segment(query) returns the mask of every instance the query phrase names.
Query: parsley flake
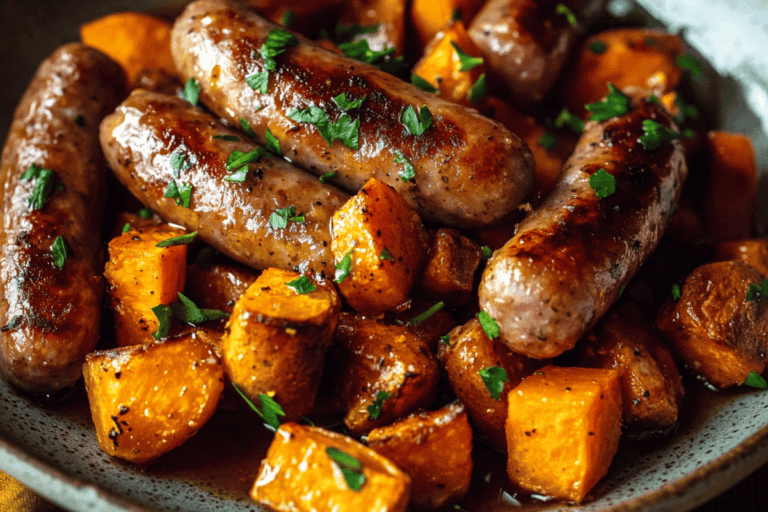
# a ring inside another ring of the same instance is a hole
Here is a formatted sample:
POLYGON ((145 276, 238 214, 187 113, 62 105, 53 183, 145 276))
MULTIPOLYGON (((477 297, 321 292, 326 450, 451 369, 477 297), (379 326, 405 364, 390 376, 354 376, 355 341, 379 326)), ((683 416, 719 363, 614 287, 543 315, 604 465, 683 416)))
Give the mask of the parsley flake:
POLYGON ((272 213, 269 219, 269 225, 276 229, 283 229, 287 227, 289 221, 301 223, 305 222, 305 218, 304 214, 296 215, 296 206, 290 206, 290 207, 279 209, 272 213))
POLYGON ((172 154, 170 160, 172 169, 174 170, 174 176, 177 177, 179 176, 179 172, 189 170, 192 166, 190 162, 189 162, 185 153, 179 151, 172 154))
POLYGON ((558 128, 562 128, 568 126, 574 133, 579 134, 583 133, 584 125, 582 120, 579 116, 572 114, 565 106, 555 120, 555 126, 558 128))
POLYGON ((311 282, 309 278, 305 276, 302 276, 297 279, 284 284, 299 294, 306 294, 314 292, 317 288, 315 284, 311 282))
POLYGON ((216 135, 212 136, 212 139, 217 140, 223 140, 229 142, 239 142, 239 138, 237 136, 224 134, 226 135, 216 135))
POLYGON ((379 417, 382 410, 383 405, 384 401, 390 398, 391 394, 387 392, 379 391, 373 404, 367 407, 368 413, 369 411, 370 420, 375 420, 379 417))
POLYGON ((197 106, 199 99, 201 86, 199 82, 196 78, 192 77, 188 79, 185 85, 184 92, 184 99, 194 106, 197 106))
POLYGON ((246 82, 253 90, 258 91, 262 94, 266 94, 268 91, 268 83, 269 75, 268 71, 264 71, 252 74, 246 77, 246 82))
POLYGON ((388 249, 385 247, 381 250, 380 256, 380 260, 384 261, 385 260, 391 260, 394 264, 395 260, 395 259, 388 249))
POLYGON ((444 336, 440 336, 440 341, 446 345, 449 346, 451 346, 450 339, 450 335, 442 335, 444 336))
POLYGON ((236 150, 232 151, 226 163, 226 169, 230 171, 241 168, 241 167, 258 161, 265 152, 263 148, 260 147, 247 153, 236 150))
POLYGON ((278 156, 282 156, 282 153, 279 142, 275 136, 272 133, 268 127, 265 134, 266 139, 266 143, 265 148, 271 153, 278 156))
POLYGON ((509 380, 505 369, 500 367, 490 367, 479 370, 478 372, 485 385, 494 400, 500 401, 505 382, 509 382, 509 380))
POLYGON ((319 177, 319 181, 322 183, 326 183, 329 180, 336 176, 336 172, 329 172, 319 177))
POLYGON ((205 309, 197 307, 192 300, 179 292, 177 294, 180 302, 174 302, 169 305, 175 318, 187 324, 196 325, 213 321, 229 318, 229 314, 223 311, 212 309, 205 309))
POLYGON ((589 45, 589 50, 596 54, 600 54, 604 53, 607 49, 607 45, 602 41, 598 40, 593 40, 589 45))
POLYGON ((413 106, 409 106, 404 109, 401 115, 401 121, 412 135, 419 136, 423 134, 433 123, 433 117, 431 112, 426 105, 422 107, 417 115, 416 111, 413 106))
POLYGON ((484 60, 480 57, 474 57, 468 54, 461 49, 455 41, 450 42, 457 54, 459 58, 460 66, 460 71, 465 72, 475 68, 476 67, 483 64, 484 60))
POLYGON ((556 135, 551 132, 547 131, 542 134, 542 136, 538 139, 537 143, 541 146, 548 150, 554 149, 558 144, 558 139, 556 135))
POLYGON ((196 231, 191 233, 190 233, 176 237, 170 238, 157 243, 155 247, 163 248, 168 247, 183 245, 187 245, 193 242, 196 237, 198 232, 196 231))
POLYGON ((288 47, 297 45, 299 41, 294 35, 286 31, 279 29, 272 29, 269 33, 264 43, 260 49, 260 53, 264 60, 264 68, 268 71, 273 71, 277 68, 275 57, 285 52, 288 47))
POLYGON ((351 257, 353 250, 349 250, 344 256, 335 267, 335 273, 334 282, 339 283, 345 281, 348 277, 351 271, 351 267, 352 263, 351 257))
POLYGON ((338 44, 339 48, 346 57, 352 58, 377 67, 385 71, 395 72, 406 65, 403 57, 393 57, 397 47, 385 47, 379 51, 375 51, 370 48, 368 40, 361 39, 355 42, 349 42, 338 44))
POLYGON ((287 116, 297 122, 316 124, 319 133, 331 147, 334 140, 339 140, 345 145, 351 149, 356 150, 359 148, 359 132, 360 120, 358 119, 353 122, 348 115, 343 115, 337 122, 332 123, 327 113, 315 105, 311 105, 303 110, 295 109, 287 116))
POLYGON ((177 206, 182 206, 185 208, 190 208, 192 185, 183 183, 177 184, 176 180, 171 180, 164 194, 164 197, 175 199, 177 206))
POLYGON ((416 177, 415 169, 411 162, 410 162, 400 150, 397 150, 393 153, 395 154, 394 163, 404 165, 404 169, 398 173, 401 180, 405 183, 412 179, 416 177))
POLYGON ((245 395, 235 383, 231 383, 237 392, 256 413, 264 420, 267 425, 276 431, 280 428, 280 422, 277 416, 285 416, 285 413, 280 405, 273 399, 266 394, 260 393, 258 396, 262 406, 261 410, 245 395))
POLYGON ((62 235, 59 235, 54 241, 51 248, 54 265, 61 270, 63 268, 68 257, 71 253, 71 248, 62 235))
POLYGON ((150 308, 156 317, 158 322, 158 330, 154 333, 152 335, 155 340, 159 340, 168 336, 170 329, 172 318, 172 314, 170 306, 161 304, 154 307, 150 308))
POLYGON ((695 138, 696 136, 696 131, 690 128, 685 128, 682 133, 683 137, 688 139, 695 138))
POLYGON ((33 191, 28 200, 28 204, 34 210, 39 210, 43 209, 49 197, 54 190, 54 184, 57 179, 53 170, 42 168, 36 164, 32 164, 21 177, 22 180, 35 180, 33 191))
POLYGON ((482 254, 485 259, 490 259, 493 253, 493 252, 490 247, 486 246, 482 246, 481 248, 482 254))
POLYGON ((681 291, 681 287, 677 284, 673 284, 671 288, 671 292, 672 298, 674 301, 678 301, 681 297, 682 295, 681 291))
POLYGON ((132 228, 131 224, 130 223, 126 223, 123 227, 122 229, 122 233, 125 233, 131 230, 132 228))
POLYGON ((478 317, 477 317, 482 328, 488 338, 492 340, 498 337, 500 333, 500 329, 498 324, 494 318, 489 315, 486 311, 483 310, 479 312, 478 317))
POLYGON ((418 325, 422 323, 444 308, 445 304, 443 301, 439 301, 428 309, 418 315, 412 319, 408 324, 412 326, 418 325))
POLYGON ((294 109, 293 111, 289 113, 288 117, 296 122, 316 124, 329 121, 328 115, 321 109, 315 105, 311 105, 303 110, 294 109))
POLYGON ((257 136, 255 132, 252 128, 249 123, 245 118, 241 118, 240 121, 240 125, 241 129, 246 135, 247 136, 253 139, 255 139, 257 136))
POLYGON ((248 175, 249 169, 247 165, 243 166, 243 167, 224 178, 225 181, 235 183, 242 183, 246 180, 248 175))
POLYGON ((638 140, 646 150, 652 151, 665 144, 670 143, 674 140, 680 139, 680 135, 676 132, 655 121, 647 119, 642 122, 644 133, 638 140))
POLYGON ((138 212, 138 216, 142 219, 147 220, 152 218, 153 216, 153 212, 148 208, 141 208, 138 212))
POLYGON ((585 109, 593 113, 589 120, 601 122, 608 120, 614 117, 622 116, 628 112, 630 107, 630 98, 609 82, 608 85, 609 92, 604 100, 586 105, 585 109))
POLYGON ((333 447, 326 447, 325 452, 338 467, 341 471, 347 485, 352 490, 358 492, 366 482, 366 478, 362 470, 362 465, 357 459, 337 448, 333 447))
POLYGON ((589 184, 592 189, 595 190, 595 195, 601 199, 608 197, 616 192, 616 182, 614 177, 603 169, 599 168, 589 179, 589 184))
POLYGON ((487 96, 488 93, 486 79, 486 75, 484 72, 472 86, 468 92, 468 98, 472 104, 475 104, 487 96))
POLYGON ((749 286, 746 297, 746 302, 758 301, 768 297, 768 279, 763 279, 762 284, 750 283, 749 286))
POLYGON ((698 78, 698 77, 702 70, 703 66, 701 62, 694 58, 684 55, 679 55, 676 60, 676 65, 681 68, 688 70, 694 78, 698 78))
POLYGON ((462 19, 462 14, 461 9, 462 8, 458 7, 453 11, 451 19, 453 21, 461 21, 462 19))
POLYGON ((415 74, 411 74, 411 83, 421 90, 426 92, 433 93, 437 93, 439 90, 426 80, 423 78, 415 74))
POLYGON ((288 28, 292 27, 294 24, 296 20, 295 14, 291 11, 285 11, 285 12, 282 17, 281 24, 288 28))
POLYGON ((579 26, 577 18, 573 12, 566 5, 562 4, 558 4, 556 7, 556 12, 557 14, 565 16, 569 24, 574 28, 578 29, 579 26))
POLYGON ((760 375, 753 371, 751 371, 745 381, 744 380, 744 385, 752 387, 763 390, 768 389, 768 382, 760 375))
POLYGON ((344 111, 347 112, 351 110, 359 108, 365 100, 367 96, 363 96, 363 97, 356 100, 347 100, 346 93, 342 93, 337 96, 333 98, 335 103, 344 111))

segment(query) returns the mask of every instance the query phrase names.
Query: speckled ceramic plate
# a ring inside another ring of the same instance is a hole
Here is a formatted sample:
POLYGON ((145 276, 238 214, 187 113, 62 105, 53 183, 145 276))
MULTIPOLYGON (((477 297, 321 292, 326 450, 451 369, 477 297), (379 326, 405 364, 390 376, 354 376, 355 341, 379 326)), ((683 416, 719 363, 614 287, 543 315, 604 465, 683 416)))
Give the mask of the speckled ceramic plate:
MULTIPOLYGON (((239 511, 260 509, 246 497, 270 438, 252 417, 223 409, 193 438, 142 473, 119 463, 98 450, 82 384, 63 404, 42 408, 0 382, 0 468, 63 507, 76 511, 142 511, 159 510, 193 512, 204 510, 239 511)), ((463 505, 470 512, 530 509, 585 511, 687 511, 729 488, 768 461, 768 392, 738 391, 716 393, 696 390, 688 395, 684 420, 675 437, 662 441, 639 444, 623 442, 607 477, 592 491, 589 502, 577 508, 536 500, 517 505, 513 497, 500 492, 506 480, 503 460, 481 445, 475 449, 476 467, 473 496, 463 505)), ((768 46, 766 10, 761 0, 738 2, 642 0, 645 11, 624 0, 611 3, 611 13, 622 20, 606 20, 604 26, 664 22, 673 30, 687 28, 686 39, 727 78, 710 69, 692 86, 700 105, 706 105, 710 125, 751 135, 755 143, 763 176, 768 169, 768 86, 768 67, 763 53, 768 46)), ((78 39, 77 28, 81 23, 114 11, 157 9, 161 2, 148 0, 84 2, 79 0, 0 0, 0 67, 4 82, 0 92, 0 139, 4 139, 16 104, 39 62, 61 43, 78 39)))

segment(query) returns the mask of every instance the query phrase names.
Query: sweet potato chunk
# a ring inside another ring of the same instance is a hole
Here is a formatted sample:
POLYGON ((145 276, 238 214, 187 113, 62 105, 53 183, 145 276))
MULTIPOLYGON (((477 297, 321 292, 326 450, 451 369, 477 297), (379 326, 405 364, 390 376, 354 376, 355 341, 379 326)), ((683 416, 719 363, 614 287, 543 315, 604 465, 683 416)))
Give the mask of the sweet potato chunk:
POLYGON ((170 48, 170 32, 172 27, 170 23, 146 14, 135 12, 122 12, 111 14, 80 26, 80 35, 83 43, 99 50, 120 64, 125 70, 129 83, 133 83, 143 69, 160 69, 172 75, 177 74, 170 48))
POLYGON ((346 4, 341 16, 341 22, 346 25, 352 25, 369 26, 378 25, 377 31, 359 35, 356 39, 365 39, 368 43, 370 49, 374 51, 380 51, 391 48, 396 48, 394 55, 399 56, 403 54, 405 43, 405 16, 406 0, 350 0, 344 3, 346 4))
POLYGON ((419 41, 420 47, 424 48, 437 34, 457 17, 467 26, 483 4, 483 0, 414 0, 411 9, 411 19, 419 41))
POLYGON ((498 449, 506 448, 505 424, 507 417, 507 394, 525 378, 537 369, 547 364, 547 361, 539 361, 515 354, 500 343, 490 341, 476 318, 453 330, 450 334, 450 344, 440 343, 438 358, 446 373, 451 387, 456 395, 465 405, 471 421, 478 433, 488 438, 498 449), (505 370, 508 381, 504 383, 498 400, 493 398, 479 371, 492 367, 499 367, 505 370))
POLYGON ((343 422, 351 432, 357 435, 365 434, 374 428, 387 424, 420 407, 428 406, 434 400, 434 394, 439 378, 439 371, 437 363, 425 344, 405 326, 386 325, 373 320, 342 313, 336 335, 335 358, 337 365, 335 383, 337 394, 347 412, 343 422))
POLYGON ((549 366, 537 371, 527 378, 509 394, 509 413, 507 421, 508 474, 511 481, 525 490, 558 498, 581 502, 593 486, 605 475, 618 448, 621 426, 622 402, 618 369, 606 369, 562 368, 549 366))
POLYGON ((259 394, 263 393, 273 398, 285 410, 285 421, 291 421, 310 413, 313 408, 323 370, 326 351, 330 345, 342 304, 333 285, 328 282, 316 282, 293 272, 271 268, 264 271, 238 300, 227 324, 222 342, 223 361, 227 376, 254 402, 259 403, 259 394), (315 290, 300 293, 287 284, 296 283, 299 278, 315 290))
POLYGON ((302 512, 319 511, 356 512, 370 510, 385 512, 404 512, 410 500, 411 479, 393 463, 369 448, 345 436, 319 428, 287 423, 280 426, 261 466, 260 471, 251 491, 251 497, 258 503, 278 512, 302 512), (350 479, 354 485, 362 483, 357 491, 350 488, 350 479), (342 455, 346 454, 348 462, 344 465, 342 455))
POLYGON ((208 265, 195 263, 187 266, 185 294, 201 308, 215 309, 231 313, 236 302, 244 294, 248 288, 258 278, 258 272, 250 268, 231 261, 226 262, 218 262, 208 265))
POLYGON ((469 97, 470 89, 487 70, 482 63, 466 71, 461 70, 462 62, 454 45, 458 46, 463 52, 473 57, 481 57, 481 53, 466 31, 464 24, 460 21, 455 21, 435 36, 434 40, 427 47, 424 55, 415 66, 412 72, 428 82, 439 91, 438 94, 443 98, 450 101, 469 106, 473 105, 469 97))
POLYGON ((223 390, 223 370, 219 359, 210 345, 189 335, 181 338, 147 345, 126 347, 89 354, 83 367, 84 377, 99 446, 102 451, 138 465, 143 465, 179 446, 198 431, 214 413, 223 390))
POLYGON ((754 147, 749 137, 741 134, 713 131, 708 133, 708 146, 710 157, 711 175, 705 195, 704 219, 707 233, 713 241, 718 242, 743 239, 751 237, 757 196, 758 172, 754 147))
POLYGON ((681 298, 676 301, 669 301, 661 308, 655 324, 672 345, 677 354, 696 372, 714 385, 723 388, 742 384, 752 371, 758 374, 763 372, 768 352, 768 300, 763 296, 750 294, 750 284, 761 286, 764 278, 757 270, 740 261, 710 263, 697 268, 686 280, 682 288, 681 298))
POLYGON ((391 187, 376 179, 370 179, 358 194, 353 197, 334 214, 333 220, 332 251, 338 265, 349 253, 351 262, 349 274, 339 285, 340 292, 352 307, 364 314, 378 314, 404 302, 421 271, 427 255, 427 235, 419 217, 391 187))
POLYGON ((156 247, 157 243, 186 234, 184 230, 165 225, 149 225, 132 229, 109 242, 110 261, 106 264, 105 275, 108 285, 109 304, 114 314, 117 342, 119 346, 126 346, 154 342, 153 334, 158 331, 158 321, 151 308, 161 304, 168 304, 178 300, 177 293, 183 291, 185 282, 187 246, 156 247))
POLYGON ((482 258, 482 253, 479 246, 471 240, 463 236, 456 230, 443 228, 437 231, 433 237, 430 255, 418 287, 428 296, 443 301, 450 306, 463 306, 469 299, 473 289, 475 273, 482 258))
POLYGON ((679 36, 656 30, 631 28, 606 31, 592 36, 584 44, 576 65, 570 75, 564 88, 564 101, 570 110, 580 115, 586 114, 585 105, 601 100, 606 94, 608 81, 621 90, 629 87, 636 87, 653 93, 660 98, 676 88, 682 76, 682 71, 676 64, 676 60, 683 50, 682 40, 679 36))
POLYGON ((756 239, 726 242, 719 244, 715 250, 714 261, 726 261, 735 260, 742 261, 753 267, 764 276, 768 277, 768 239, 756 239))
POLYGON ((411 477, 412 485, 412 507, 423 510, 434 510, 458 501, 464 496, 469 488, 473 466, 471 457, 472 445, 472 433, 463 404, 457 401, 437 411, 415 413, 391 425, 373 430, 368 436, 366 442, 371 449, 391 460, 411 477))
POLYGON ((667 428, 677 423, 678 409, 684 394, 681 378, 677 370, 671 351, 658 336, 640 309, 630 302, 611 310, 578 346, 580 366, 605 369, 616 368, 621 372, 621 385, 623 404, 623 425, 636 430, 664 432, 667 428))

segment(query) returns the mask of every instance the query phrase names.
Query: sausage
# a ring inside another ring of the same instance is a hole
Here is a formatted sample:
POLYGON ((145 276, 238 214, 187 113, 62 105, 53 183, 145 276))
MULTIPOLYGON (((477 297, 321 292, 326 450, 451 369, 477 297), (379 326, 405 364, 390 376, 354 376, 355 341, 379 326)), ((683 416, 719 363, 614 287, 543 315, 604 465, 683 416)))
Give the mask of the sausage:
POLYGON ((644 133, 642 122, 649 118, 677 130, 662 106, 636 99, 628 113, 601 123, 589 122, 553 191, 543 204, 522 222, 515 236, 493 255, 482 276, 479 293, 481 307, 499 323, 501 340, 512 350, 535 358, 554 357, 571 348, 598 320, 618 297, 624 287, 657 245, 678 200, 687 172, 682 146, 678 141, 647 151, 638 140, 644 133), (598 198, 588 182, 590 178, 600 167, 615 178, 616 192, 602 199, 598 198))
POLYGON ((105 156, 118 179, 135 197, 165 220, 198 232, 201 239, 222 253, 242 263, 258 269, 273 267, 304 272, 333 272, 335 262, 330 249, 330 226, 333 213, 348 200, 349 196, 279 158, 262 156, 258 162, 251 164, 248 176, 243 184, 224 181, 230 173, 225 166, 233 150, 249 153, 259 147, 220 123, 211 115, 179 98, 137 89, 102 123, 100 137, 105 156), (189 208, 165 195, 171 181, 192 186, 189 208), (295 216, 304 215, 305 221, 287 221, 284 228, 273 227, 268 220, 278 209, 295 208, 295 216), (185 164, 174 167, 173 160, 183 154, 185 164), (212 138, 215 136, 237 137, 236 142, 212 138))
POLYGON ((0 240, 0 373, 16 387, 34 394, 45 395, 69 388, 79 379, 86 354, 93 350, 98 340, 102 297, 104 285, 101 276, 103 260, 100 238, 105 206, 107 169, 98 142, 98 126, 103 116, 112 111, 126 93, 125 75, 119 66, 98 51, 79 44, 68 44, 58 49, 41 64, 17 108, 2 155, 3 218, 0 240), (22 177, 33 164, 55 172, 50 195, 34 209, 29 203, 34 188, 46 181, 41 178, 26 179, 22 177), (52 245, 60 235, 69 247, 69 256, 60 269, 54 263, 52 245))
POLYGON ((556 7, 563 3, 556 0, 489 0, 482 8, 469 26, 468 33, 480 50, 490 73, 503 84, 517 105, 525 105, 541 101, 558 78, 577 36, 577 32, 569 23, 567 17, 557 12, 556 7))
POLYGON ((394 187, 423 218, 465 228, 480 227, 503 221, 514 208, 524 201, 532 186, 534 167, 533 158, 527 145, 501 125, 472 110, 440 99, 369 65, 333 53, 300 36, 297 44, 276 57, 276 69, 269 73, 268 93, 262 95, 247 85, 246 77, 264 71, 264 62, 259 52, 270 31, 279 27, 260 17, 250 9, 227 0, 199 0, 190 4, 176 22, 172 34, 172 52, 181 76, 198 78, 202 86, 201 99, 215 113, 236 124, 244 117, 264 144, 267 129, 277 137, 291 161, 315 174, 337 173, 333 182, 348 192, 356 193, 369 178, 374 177, 394 187), (359 149, 352 150, 337 140, 330 147, 313 124, 295 122, 288 114, 314 104, 325 111, 335 123, 345 114, 332 98, 344 92, 348 100, 365 99, 361 106, 348 114, 352 122, 359 120, 359 149), (433 124, 420 136, 412 135, 401 121, 401 115, 408 106, 418 109, 427 106, 433 117, 433 124), (394 161, 400 150, 415 168, 415 177, 404 183, 400 177, 405 165, 394 161))

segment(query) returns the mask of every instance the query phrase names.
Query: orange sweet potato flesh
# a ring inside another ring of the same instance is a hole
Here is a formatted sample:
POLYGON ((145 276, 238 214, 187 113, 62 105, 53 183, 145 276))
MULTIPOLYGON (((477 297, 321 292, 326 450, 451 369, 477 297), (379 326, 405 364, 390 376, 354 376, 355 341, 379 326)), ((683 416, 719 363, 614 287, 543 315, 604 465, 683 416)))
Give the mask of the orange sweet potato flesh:
POLYGON ((638 431, 663 433, 676 424, 678 417, 678 411, 684 395, 682 380, 676 366, 670 349, 652 328, 652 324, 634 304, 626 303, 612 309, 585 338, 578 347, 580 366, 609 369, 614 368, 621 370, 621 384, 623 403, 623 421, 625 426, 638 431))
POLYGON ((586 115, 585 105, 601 100, 608 91, 607 86, 608 81, 621 90, 629 87, 636 87, 654 94, 660 98, 676 88, 682 76, 682 71, 676 66, 676 60, 683 50, 682 40, 679 36, 656 30, 637 28, 604 31, 591 37, 584 43, 576 64, 564 86, 564 102, 571 111, 579 115, 586 115), (591 47, 596 42, 602 42, 605 46, 605 51, 598 53, 591 47))
POLYGON ((454 14, 459 10, 460 18, 467 26, 483 4, 483 0, 414 0, 410 10, 411 20, 417 36, 420 47, 423 48, 433 39, 435 35, 447 26, 454 18, 454 14))
POLYGON ((465 53, 473 57, 481 57, 481 53, 466 31, 464 24, 460 21, 454 21, 434 37, 432 41, 427 47, 423 56, 414 67, 412 72, 425 80, 438 89, 438 94, 443 98, 450 101, 468 106, 472 105, 468 95, 472 87, 482 74, 486 72, 485 64, 481 64, 467 71, 461 71, 460 56, 452 44, 456 45, 465 53))
POLYGON ((454 503, 462 499, 469 489, 473 466, 471 455, 472 449, 472 433, 463 404, 457 401, 437 411, 415 413, 391 425, 375 429, 367 436, 366 443, 371 449, 388 458, 412 478, 412 507, 419 510, 434 510, 454 503))
POLYGON ((223 388, 223 370, 219 359, 210 345, 189 335, 179 339, 160 342, 149 345, 127 347, 89 354, 83 367, 84 377, 99 446, 105 453, 139 465, 144 465, 182 444, 207 422, 217 407, 223 388))
POLYGON ((671 344, 676 353, 685 361, 692 370, 714 385, 723 388, 742 384, 751 372, 762 373, 768 356, 768 300, 746 301, 750 283, 761 284, 764 278, 758 271, 740 260, 707 264, 697 268, 688 277, 682 287, 682 297, 677 301, 669 300, 660 310, 656 320, 657 327, 671 344))
POLYGON ((336 365, 334 381, 337 395, 347 412, 344 422, 349 431, 357 435, 368 433, 371 429, 385 425, 421 407, 425 407, 432 403, 439 378, 439 369, 437 363, 425 344, 405 326, 388 325, 369 318, 342 313, 336 335, 336 343, 333 358, 336 365), (383 401, 378 417, 374 418, 368 408, 374 405, 379 392, 389 393, 390 397, 383 401))
POLYGON ((170 32, 172 27, 170 23, 146 14, 135 12, 122 12, 111 14, 80 26, 80 35, 83 43, 99 50, 120 64, 124 69, 129 79, 132 84, 143 69, 160 69, 172 75, 177 74, 170 48, 170 32))
POLYGON ((149 224, 137 229, 133 229, 110 241, 109 246, 110 259, 106 266, 104 274, 108 284, 108 299, 115 319, 116 337, 119 347, 154 342, 153 334, 158 331, 158 321, 151 308, 161 304, 167 304, 178 301, 178 293, 183 291, 185 282, 187 245, 182 245, 160 248, 155 246, 159 242, 186 234, 184 230, 172 227, 166 224, 156 225, 149 224))
POLYGON ((440 343, 438 358, 447 376, 452 389, 459 399, 465 404, 471 422, 477 433, 483 435, 496 447, 503 450, 506 446, 505 424, 507 417, 507 396, 520 382, 537 369, 549 363, 545 360, 539 361, 512 353, 504 345, 490 340, 483 330, 476 317, 463 326, 458 327, 450 333, 450 344, 440 343), (509 382, 505 383, 499 401, 492 397, 479 372, 490 367, 500 367, 505 369, 509 382))
POLYGON ((285 284, 302 277, 298 273, 271 268, 264 271, 238 300, 227 324, 221 345, 226 374, 252 401, 259 403, 259 393, 269 395, 284 409, 286 421, 296 420, 312 411, 323 371, 325 356, 337 324, 341 302, 331 282, 312 281, 317 289, 301 295, 285 284))
POLYGON ((231 313, 236 302, 246 291, 259 275, 257 271, 243 265, 231 261, 214 263, 210 265, 199 264, 195 263, 187 266, 185 294, 200 308, 215 309, 231 313))
POLYGON ((748 238, 752 235, 752 230, 757 197, 758 177, 755 150, 749 137, 741 134, 715 131, 710 131, 707 137, 710 159, 711 173, 705 196, 704 219, 707 233, 713 241, 718 242, 737 240, 748 238))
POLYGON ((461 306, 467 303, 473 290, 475 273, 482 259, 482 253, 479 246, 473 241, 463 236, 456 230, 444 228, 438 230, 433 237, 428 261, 418 286, 428 297, 445 302, 448 306, 461 306))
POLYGON ((350 199, 333 216, 332 251, 337 264, 351 251, 351 271, 348 277, 339 284, 339 290, 351 307, 362 313, 372 315, 384 312, 404 302, 420 274, 427 256, 428 246, 428 237, 419 217, 391 187, 376 179, 370 179, 359 193, 350 199), (386 250, 392 257, 382 258, 386 250))
POLYGON ((621 426, 622 403, 619 370, 613 369, 562 368, 548 365, 527 378, 509 395, 509 413, 506 426, 508 449, 508 473, 510 480, 524 490, 580 503, 596 483, 605 475, 618 448, 621 426))
POLYGON ((378 25, 377 32, 362 35, 358 37, 367 40, 370 48, 375 51, 381 51, 386 48, 396 47, 396 51, 394 55, 399 56, 403 54, 405 43, 405 20, 406 0, 348 0, 341 15, 341 22, 346 25, 358 25, 365 26, 378 25))
POLYGON ((258 503, 278 512, 317 511, 353 511, 374 510, 384 512, 405 512, 410 498, 411 479, 388 459, 348 437, 316 427, 302 426, 295 423, 285 423, 278 430, 265 458, 262 462, 259 474, 251 490, 251 497, 258 503), (335 448, 347 454, 359 462, 365 481, 358 491, 348 488, 339 466, 326 453, 327 448, 335 448))
POLYGON ((768 239, 763 238, 757 239, 723 242, 716 247, 713 261, 724 261, 737 260, 745 262, 754 268, 764 276, 768 277, 768 239))

